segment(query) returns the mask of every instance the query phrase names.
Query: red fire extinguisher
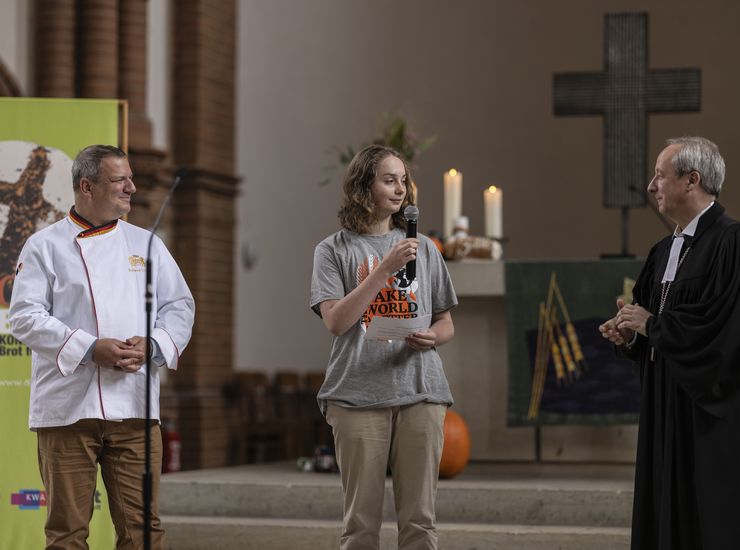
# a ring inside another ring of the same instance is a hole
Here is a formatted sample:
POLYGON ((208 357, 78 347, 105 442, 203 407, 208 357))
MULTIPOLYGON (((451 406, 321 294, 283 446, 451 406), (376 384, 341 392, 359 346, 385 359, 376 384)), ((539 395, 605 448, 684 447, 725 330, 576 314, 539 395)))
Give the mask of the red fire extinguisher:
POLYGON ((174 420, 165 418, 163 421, 162 437, 163 441, 163 461, 162 470, 164 473, 181 471, 181 438, 174 420))

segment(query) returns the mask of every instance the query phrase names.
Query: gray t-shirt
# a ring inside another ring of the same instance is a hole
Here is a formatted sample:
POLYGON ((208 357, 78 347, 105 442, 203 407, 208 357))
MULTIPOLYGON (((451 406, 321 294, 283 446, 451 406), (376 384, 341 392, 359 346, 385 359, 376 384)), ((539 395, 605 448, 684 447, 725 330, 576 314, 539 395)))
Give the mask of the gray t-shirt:
MULTIPOLYGON (((457 305, 457 300, 444 260, 432 241, 419 234, 420 245, 417 253, 416 278, 410 285, 405 276, 405 267, 390 278, 360 319, 344 334, 332 339, 326 379, 317 396, 321 409, 325 414, 327 401, 346 407, 380 408, 412 404, 423 401, 451 405, 453 400, 437 349, 418 352, 402 341, 383 341, 367 340, 364 335, 373 316, 409 317, 446 311, 457 305)), ((311 308, 320 316, 319 304, 327 300, 339 300, 356 288, 381 261, 385 254, 399 241, 406 237, 403 231, 396 229, 385 235, 368 235, 342 230, 321 241, 315 249, 310 302, 311 308)))

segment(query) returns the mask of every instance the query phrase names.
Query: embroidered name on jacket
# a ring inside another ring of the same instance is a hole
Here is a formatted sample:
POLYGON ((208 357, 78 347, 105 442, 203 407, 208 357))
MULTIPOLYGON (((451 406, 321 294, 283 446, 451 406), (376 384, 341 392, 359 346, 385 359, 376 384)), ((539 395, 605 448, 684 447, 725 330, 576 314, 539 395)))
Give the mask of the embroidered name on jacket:
POLYGON ((138 255, 132 255, 128 257, 128 259, 130 266, 129 271, 136 272, 141 272, 146 270, 146 262, 144 258, 138 255))

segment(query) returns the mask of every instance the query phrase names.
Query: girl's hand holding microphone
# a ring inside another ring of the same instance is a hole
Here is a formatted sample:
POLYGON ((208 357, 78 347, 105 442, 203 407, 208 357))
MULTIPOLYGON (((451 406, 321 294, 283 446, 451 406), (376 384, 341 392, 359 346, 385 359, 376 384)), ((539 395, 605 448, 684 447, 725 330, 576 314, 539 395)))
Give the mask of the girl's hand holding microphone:
POLYGON ((388 276, 394 275, 409 262, 416 259, 416 254, 419 243, 419 240, 415 238, 405 238, 397 243, 385 256, 385 257, 379 266, 388 271, 388 276))
MULTIPOLYGON (((390 271, 390 275, 394 274, 406 265, 407 263, 416 259, 416 254, 419 243, 418 238, 406 238, 397 243, 386 256, 381 265, 385 264, 390 271)), ((436 343, 436 334, 430 328, 413 334, 406 338, 406 343, 413 349, 417 351, 425 351, 434 347, 436 343)))

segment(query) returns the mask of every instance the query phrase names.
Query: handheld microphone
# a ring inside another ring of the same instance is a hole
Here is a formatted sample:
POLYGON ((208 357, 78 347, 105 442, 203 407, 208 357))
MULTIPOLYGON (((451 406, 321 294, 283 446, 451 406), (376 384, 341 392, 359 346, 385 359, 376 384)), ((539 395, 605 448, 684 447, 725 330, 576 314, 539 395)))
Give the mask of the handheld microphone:
MULTIPOLYGON (((419 209, 413 205, 409 205, 404 210, 404 217, 407 223, 406 236, 408 238, 417 238, 417 221, 419 213, 419 209)), ((413 281, 416 276, 416 260, 411 260, 406 265, 406 277, 409 281, 413 281)))

